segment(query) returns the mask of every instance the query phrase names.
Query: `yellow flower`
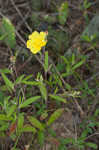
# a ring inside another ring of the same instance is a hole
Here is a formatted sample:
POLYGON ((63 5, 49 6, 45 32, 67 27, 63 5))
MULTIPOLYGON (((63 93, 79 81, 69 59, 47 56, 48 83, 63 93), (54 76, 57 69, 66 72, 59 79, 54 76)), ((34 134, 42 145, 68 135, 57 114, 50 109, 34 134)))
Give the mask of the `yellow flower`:
POLYGON ((46 38, 48 33, 46 32, 40 32, 40 33, 36 31, 35 31, 30 35, 29 36, 29 40, 27 40, 27 49, 28 47, 31 51, 31 52, 35 54, 41 50, 43 46, 44 48, 45 44, 46 46, 47 40, 46 38))

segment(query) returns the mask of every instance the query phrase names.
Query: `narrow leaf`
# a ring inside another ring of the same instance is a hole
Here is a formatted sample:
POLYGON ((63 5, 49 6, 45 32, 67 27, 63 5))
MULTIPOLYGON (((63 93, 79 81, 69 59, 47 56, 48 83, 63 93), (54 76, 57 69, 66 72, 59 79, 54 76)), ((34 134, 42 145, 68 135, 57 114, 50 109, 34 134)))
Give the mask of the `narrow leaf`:
POLYGON ((97 149, 98 147, 95 143, 87 142, 86 145, 87 146, 94 149, 97 149))
POLYGON ((42 148, 43 144, 44 146, 45 134, 44 136, 44 131, 38 131, 38 142, 42 148))
POLYGON ((0 114, 0 120, 9 121, 13 119, 12 117, 7 117, 6 115, 2 114, 0 114))
POLYGON ((0 105, 3 105, 4 101, 4 93, 0 91, 0 105))
POLYGON ((9 124, 7 123, 3 123, 5 124, 1 126, 0 124, 0 131, 7 131, 7 130, 9 126, 9 124))
POLYGON ((24 121, 24 117, 22 113, 21 112, 18 116, 18 122, 17 127, 19 131, 23 128, 24 121))
POLYGON ((7 73, 11 74, 12 72, 12 71, 6 68, 7 69, 0 69, 0 73, 9 74, 7 73))
POLYGON ((50 126, 54 121, 60 117, 64 110, 65 109, 59 108, 61 109, 58 109, 52 114, 47 122, 47 125, 50 126))
POLYGON ((16 105, 11 105, 13 106, 9 107, 9 109, 7 113, 7 117, 9 118, 15 111, 16 107, 16 105))
POLYGON ((42 82, 41 82, 38 87, 39 87, 41 94, 45 101, 47 100, 47 91, 44 83, 42 82))
POLYGON ((21 83, 22 79, 23 81, 24 75, 24 74, 20 76, 16 79, 15 84, 17 84, 21 83))
POLYGON ((36 129, 30 125, 26 124, 28 125, 25 125, 21 130, 21 132, 31 132, 36 133, 36 129))
POLYGON ((4 40, 7 35, 8 34, 3 34, 5 35, 0 36, 0 40, 4 40))
POLYGON ((24 80, 20 82, 27 85, 31 85, 36 86, 40 83, 36 81, 28 81, 24 80))
POLYGON ((76 64, 75 63, 75 54, 73 52, 72 57, 72 65, 76 64))
POLYGON ((29 98, 26 100, 21 104, 20 104, 19 108, 23 108, 28 106, 30 104, 36 101, 42 97, 40 96, 36 96, 29 98))
POLYGON ((57 95, 52 94, 54 95, 50 94, 49 96, 54 99, 61 102, 66 103, 66 99, 61 97, 57 95))
POLYGON ((85 61, 84 59, 82 60, 76 64, 72 67, 72 70, 74 70, 81 66, 85 61))
POLYGON ((68 2, 67 1, 63 3, 62 3, 61 7, 59 9, 59 16, 58 16, 60 24, 64 25, 67 19, 69 10, 68 6, 68 2))
POLYGON ((34 127, 35 127, 41 130, 44 130, 44 128, 42 124, 43 123, 39 123, 41 122, 34 117, 30 116, 29 115, 28 119, 34 127))
POLYGON ((94 114, 94 115, 96 118, 99 114, 99 108, 97 108, 94 114))
POLYGON ((13 90, 14 89, 14 85, 7 77, 4 73, 1 73, 2 76, 7 87, 13 90))
POLYGON ((29 75, 25 77, 24 80, 25 81, 29 80, 29 79, 33 78, 33 75, 29 75))

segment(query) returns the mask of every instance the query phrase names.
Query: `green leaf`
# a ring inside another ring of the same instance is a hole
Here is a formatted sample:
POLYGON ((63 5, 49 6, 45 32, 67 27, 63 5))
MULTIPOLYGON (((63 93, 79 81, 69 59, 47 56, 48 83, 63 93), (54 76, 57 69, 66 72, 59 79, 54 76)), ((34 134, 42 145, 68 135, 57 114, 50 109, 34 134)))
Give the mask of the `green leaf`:
POLYGON ((87 42, 91 42, 91 38, 87 35, 82 35, 81 38, 81 40, 83 40, 87 42))
POLYGON ((98 31, 99 27, 99 16, 97 13, 88 24, 88 25, 83 32, 81 36, 81 39, 86 41, 87 42, 93 42, 90 44, 94 43, 96 43, 94 42, 99 40, 99 29, 98 31))
POLYGON ((39 85, 39 82, 35 81, 29 81, 23 80, 20 82, 27 85, 31 85, 35 86, 39 85))
POLYGON ((0 131, 7 131, 8 127, 9 129, 9 124, 5 122, 4 121, 4 125, 1 126, 0 124, 0 131))
POLYGON ((62 145, 64 145, 72 143, 72 138, 61 138, 60 141, 62 145))
POLYGON ((46 73, 48 70, 48 51, 46 51, 45 54, 45 58, 44 67, 46 73))
POLYGON ((65 56, 61 56, 61 57, 66 65, 70 65, 69 61, 68 60, 65 56))
POLYGON ((97 108, 94 114, 94 115, 96 118, 99 114, 99 109, 97 108))
POLYGON ((26 81, 33 78, 33 75, 29 74, 31 75, 26 76, 24 79, 24 81, 26 81))
POLYGON ((62 144, 60 144, 58 148, 58 150, 67 150, 66 146, 62 144))
POLYGON ((75 54, 73 52, 72 57, 72 62, 71 60, 73 66, 75 63, 75 54))
POLYGON ((56 137, 56 133, 52 128, 48 128, 48 132, 52 137, 56 137))
POLYGON ((18 122, 17 127, 19 131, 23 128, 24 121, 24 117, 22 113, 21 112, 18 116, 18 122))
POLYGON ((47 125, 50 126, 54 121, 60 117, 64 110, 65 109, 62 108, 58 109, 52 114, 47 122, 47 125))
POLYGON ((71 90, 72 89, 70 85, 67 83, 66 84, 66 88, 67 90, 71 90))
POLYGON ((92 4, 89 2, 87 1, 89 0, 84 0, 83 7, 84 5, 84 9, 88 9, 92 4))
POLYGON ((97 125, 95 126, 99 127, 99 121, 98 121, 94 123, 97 125))
POLYGON ((38 131, 38 142, 42 148, 43 144, 44 146, 45 136, 43 131, 38 131))
POLYGON ((45 101, 47 100, 47 91, 44 83, 42 82, 40 82, 39 86, 38 86, 40 90, 41 94, 45 101))
POLYGON ((54 99, 61 102, 66 103, 66 99, 59 96, 58 95, 50 94, 49 96, 54 99))
POLYGON ((16 43, 15 34, 15 29, 13 25, 8 18, 4 17, 2 20, 2 22, 0 28, 0 36, 6 35, 4 39, 3 37, 3 40, 5 43, 7 45, 11 48, 15 48, 16 43))
POLYGON ((67 1, 63 3, 62 3, 61 7, 59 9, 59 16, 58 17, 60 24, 64 25, 66 22, 68 15, 69 11, 68 2, 67 1))
POLYGON ((45 110, 45 112, 41 114, 40 118, 43 120, 47 118, 48 116, 48 114, 45 110))
POLYGON ((7 111, 7 115, 8 119, 15 111, 16 107, 16 105, 12 105, 13 106, 9 107, 9 110, 7 111))
POLYGON ((19 108, 23 108, 28 106, 30 104, 36 101, 42 97, 40 96, 36 96, 29 98, 23 102, 23 103, 19 105, 19 108))
POLYGON ((34 117, 30 116, 28 116, 28 120, 30 121, 33 126, 41 130, 44 130, 44 128, 42 124, 43 123, 39 123, 41 122, 34 117))
POLYGON ((3 34, 5 35, 0 36, 0 40, 4 40, 7 35, 8 34, 3 34))
POLYGON ((86 137, 88 133, 88 130, 84 130, 82 133, 80 138, 84 140, 85 140, 86 137))
POLYGON ((9 121, 13 119, 12 117, 7 117, 6 115, 2 114, 0 114, 0 120, 9 121))
POLYGON ((90 147, 94 149, 97 149, 98 147, 95 143, 89 142, 88 143, 87 141, 86 146, 90 147))
POLYGON ((14 90, 14 84, 8 79, 6 75, 2 72, 1 74, 8 89, 10 90, 10 89, 14 90))
POLYGON ((28 125, 23 126, 23 129, 22 127, 21 132, 31 132, 36 133, 36 129, 30 125, 26 124, 28 125))
POLYGON ((0 91, 0 104, 2 105, 4 102, 4 93, 0 91))
POLYGON ((16 79, 15 84, 17 84, 21 83, 22 79, 23 81, 24 75, 24 74, 20 76, 16 79))
POLYGON ((0 73, 9 74, 13 73, 12 72, 12 71, 6 68, 7 69, 0 69, 0 73))
POLYGON ((85 59, 82 60, 76 64, 72 67, 72 70, 74 70, 81 66, 85 61, 85 59))
POLYGON ((63 72, 64 70, 65 65, 64 64, 59 62, 56 66, 59 72, 63 72))

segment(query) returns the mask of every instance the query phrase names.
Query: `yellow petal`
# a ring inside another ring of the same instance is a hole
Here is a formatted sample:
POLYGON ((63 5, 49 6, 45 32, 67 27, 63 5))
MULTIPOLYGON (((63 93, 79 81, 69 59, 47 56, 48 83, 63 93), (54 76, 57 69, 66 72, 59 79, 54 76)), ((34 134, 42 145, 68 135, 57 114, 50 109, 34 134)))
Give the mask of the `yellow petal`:
POLYGON ((47 42, 48 41, 44 41, 43 43, 42 41, 42 46, 45 46, 47 42))
POLYGON ((46 36, 46 33, 44 32, 40 32, 40 35, 44 40, 46 36))
POLYGON ((35 49, 30 50, 32 51, 32 53, 36 54, 37 53, 41 50, 35 49))
POLYGON ((30 36, 29 34, 29 39, 34 39, 38 37, 39 35, 40 34, 36 31, 34 31, 30 36))
POLYGON ((32 43, 31 40, 28 40, 26 46, 27 44, 27 48, 30 48, 32 43))

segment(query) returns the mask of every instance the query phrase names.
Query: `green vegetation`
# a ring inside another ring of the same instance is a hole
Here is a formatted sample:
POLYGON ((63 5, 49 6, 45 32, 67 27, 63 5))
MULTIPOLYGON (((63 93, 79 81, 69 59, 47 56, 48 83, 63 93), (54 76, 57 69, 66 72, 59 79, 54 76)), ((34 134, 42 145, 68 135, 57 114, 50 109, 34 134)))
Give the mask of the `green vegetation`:
MULTIPOLYGON (((31 0, 31 3, 26 5, 31 5, 31 14, 23 21, 22 26, 17 26, 12 23, 13 21, 1 13, 0 14, 2 16, 0 26, 0 52, 3 53, 3 49, 4 47, 9 54, 7 56, 5 65, 0 64, 0 142, 0 148, 6 150, 10 149, 13 150, 37 150, 46 148, 48 150, 94 150, 99 148, 99 100, 99 76, 99 55, 98 48, 99 37, 98 33, 99 29, 98 17, 94 11, 94 4, 87 0, 85 0, 77 6, 73 15, 71 6, 75 8, 75 4, 70 4, 69 1, 52 1, 48 3, 43 1, 37 1, 31 0), (43 48, 38 54, 34 55, 26 48, 26 41, 30 32, 27 30, 36 31, 48 31, 47 42, 47 46, 43 48), (7 144, 6 140, 8 137, 11 141, 6 148, 2 148, 7 144), (76 11, 80 11, 80 16, 76 19, 76 11), (78 28, 82 26, 79 33, 75 28, 78 28), (74 23, 72 24, 71 16, 74 17, 74 23), (92 12, 95 16, 89 16, 92 12), (90 14, 90 8, 92 11, 90 14)), ((18 15, 22 16, 20 9, 16 10, 18 15)), ((15 9, 18 6, 15 3, 15 9)))

